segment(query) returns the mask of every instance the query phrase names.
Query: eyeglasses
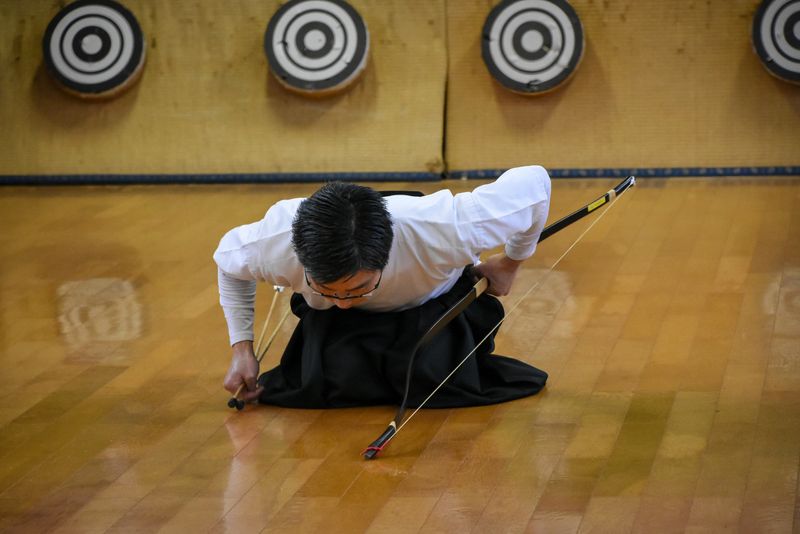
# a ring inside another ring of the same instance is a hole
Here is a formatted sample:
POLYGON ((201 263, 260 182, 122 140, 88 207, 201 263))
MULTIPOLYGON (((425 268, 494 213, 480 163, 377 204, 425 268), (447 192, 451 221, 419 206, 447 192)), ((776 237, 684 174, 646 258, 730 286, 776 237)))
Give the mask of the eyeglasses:
POLYGON ((329 299, 338 300, 350 300, 354 299, 367 298, 371 297, 378 288, 382 279, 383 270, 381 272, 378 280, 374 287, 368 292, 358 295, 347 295, 342 297, 332 294, 328 294, 317 291, 312 287, 306 270, 304 270, 305 281, 313 294, 319 296, 329 299))

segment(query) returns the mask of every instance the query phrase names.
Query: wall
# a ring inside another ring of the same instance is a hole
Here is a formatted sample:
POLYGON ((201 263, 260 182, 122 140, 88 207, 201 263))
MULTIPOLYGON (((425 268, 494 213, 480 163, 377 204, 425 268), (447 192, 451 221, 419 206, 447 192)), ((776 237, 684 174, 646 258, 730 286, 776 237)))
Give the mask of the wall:
POLYGON ((58 10, 57 2, 38 0, 5 0, 0 3, 0 155, 0 174, 99 173, 236 173, 346 171, 378 171, 437 172, 441 171, 442 116, 446 70, 444 0, 352 0, 372 35, 369 62, 361 79, 344 94, 329 98, 312 100, 286 92, 268 72, 262 41, 267 24, 280 2, 273 0, 241 0, 221 2, 205 0, 122 0, 138 19, 147 40, 147 63, 141 80, 130 91, 110 102, 85 102, 64 93, 56 87, 43 67, 41 40, 48 23, 58 10))
POLYGON ((503 168, 537 161, 549 167, 690 167, 796 165, 800 160, 800 87, 773 78, 761 64, 749 41, 752 18, 759 1, 749 0, 666 1, 660 0, 577 0, 571 1, 582 21, 586 37, 585 55, 573 78, 554 92, 531 98, 508 92, 490 78, 480 59, 480 35, 489 7, 484 0, 448 2, 448 50, 449 58, 446 157, 450 169, 503 168))
POLYGON ((370 59, 362 80, 344 94, 314 101, 287 92, 269 75, 261 42, 267 22, 280 3, 276 0, 240 0, 223 3, 209 0, 122 0, 136 15, 147 37, 148 59, 142 79, 131 91, 110 102, 83 102, 60 91, 44 71, 40 41, 48 22, 59 9, 59 2, 40 0, 3 0, 0 11, 0 182, 12 175, 106 174, 304 173, 335 172, 413 173, 434 178, 446 167, 456 175, 466 169, 502 168, 534 162, 557 168, 799 165, 800 155, 800 87, 772 78, 761 65, 750 44, 750 25, 758 0, 665 1, 661 0, 573 0, 586 32, 586 52, 573 80, 550 94, 526 98, 506 91, 491 79, 480 57, 480 38, 483 21, 495 2, 483 0, 351 0, 366 22, 371 36, 370 59))

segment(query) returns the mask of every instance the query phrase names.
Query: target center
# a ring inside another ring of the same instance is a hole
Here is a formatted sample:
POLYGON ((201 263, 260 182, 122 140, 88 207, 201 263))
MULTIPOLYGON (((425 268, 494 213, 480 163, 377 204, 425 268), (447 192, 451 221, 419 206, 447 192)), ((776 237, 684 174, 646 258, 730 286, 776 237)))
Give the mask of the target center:
POLYGON ((520 43, 524 50, 528 52, 534 52, 540 49, 544 43, 544 38, 542 34, 538 31, 534 30, 529 30, 524 33, 521 38, 520 43))
POLYGON ((102 39, 97 35, 93 34, 89 34, 84 37, 81 41, 81 47, 84 52, 89 55, 93 55, 97 53, 101 50, 102 46, 102 39))
POLYGON ((794 36, 798 39, 800 39, 800 20, 798 20, 794 25, 793 30, 792 29, 794 36))
POLYGON ((303 43, 306 48, 312 51, 317 51, 323 48, 326 42, 326 38, 324 33, 322 31, 314 29, 307 32, 303 38, 303 43))

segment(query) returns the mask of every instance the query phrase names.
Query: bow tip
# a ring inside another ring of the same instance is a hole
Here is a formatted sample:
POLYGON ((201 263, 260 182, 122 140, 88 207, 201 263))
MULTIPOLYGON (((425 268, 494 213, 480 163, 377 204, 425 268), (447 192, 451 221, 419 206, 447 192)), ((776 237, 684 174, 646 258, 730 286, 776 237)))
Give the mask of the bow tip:
POLYGON ((362 457, 363 455, 364 459, 369 460, 375 459, 380 451, 379 449, 370 447, 366 449, 366 450, 362 452, 362 457))

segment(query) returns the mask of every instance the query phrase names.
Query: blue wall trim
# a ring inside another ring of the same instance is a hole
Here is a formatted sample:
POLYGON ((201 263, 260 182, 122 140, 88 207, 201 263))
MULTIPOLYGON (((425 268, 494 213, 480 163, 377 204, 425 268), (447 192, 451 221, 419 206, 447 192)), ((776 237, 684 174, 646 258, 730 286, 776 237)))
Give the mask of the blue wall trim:
POLYGON ((82 174, 60 175, 0 175, 0 185, 72 185, 143 184, 230 184, 263 183, 320 182, 332 180, 367 181, 432 181, 441 179, 443 175, 436 173, 395 172, 336 172, 334 173, 239 173, 217 174, 82 174))
MULTIPOLYGON (((136 184, 230 184, 263 183, 320 182, 331 180, 344 180, 360 182, 373 181, 383 182, 400 181, 436 181, 444 178, 493 179, 507 169, 475 169, 450 171, 446 175, 426 172, 347 172, 325 173, 239 173, 217 174, 83 174, 61 175, 0 175, 0 185, 113 185, 136 184)), ((800 176, 800 165, 753 167, 675 167, 653 168, 553 168, 548 170, 552 178, 597 178, 624 177, 632 174, 640 178, 765 176, 800 176)))
MULTIPOLYGON (((637 178, 706 177, 759 176, 800 176, 800 165, 792 165, 788 166, 750 167, 680 167, 644 168, 547 168, 552 178, 596 178, 625 177, 634 174, 637 178)), ((477 170, 450 171, 449 177, 455 178, 482 179, 493 178, 502 173, 506 169, 481 169, 477 170)))

